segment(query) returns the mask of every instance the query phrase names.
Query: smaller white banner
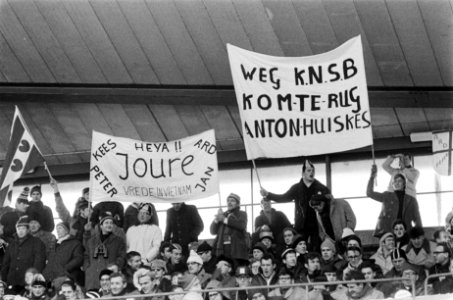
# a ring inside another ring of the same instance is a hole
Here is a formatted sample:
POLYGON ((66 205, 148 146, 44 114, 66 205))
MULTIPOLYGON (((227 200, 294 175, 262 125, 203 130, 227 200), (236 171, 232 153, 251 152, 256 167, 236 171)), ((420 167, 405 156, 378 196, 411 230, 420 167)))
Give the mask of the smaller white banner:
POLYGON ((443 132, 433 132, 432 137, 433 161, 433 167, 436 172, 441 175, 447 176, 451 176, 452 162, 452 131, 445 131, 443 132))
POLYGON ((91 201, 167 202, 182 202, 211 196, 219 192, 217 156, 214 130, 210 130, 200 134, 178 140, 165 142, 148 142, 113 136, 93 131, 91 155, 90 178, 91 201))

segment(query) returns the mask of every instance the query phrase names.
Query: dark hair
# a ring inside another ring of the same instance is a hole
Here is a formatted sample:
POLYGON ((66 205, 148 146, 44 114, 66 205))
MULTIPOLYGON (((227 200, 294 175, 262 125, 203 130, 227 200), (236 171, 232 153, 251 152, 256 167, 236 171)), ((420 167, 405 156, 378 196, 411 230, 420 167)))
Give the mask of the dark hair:
POLYGON ((75 282, 73 280, 69 279, 67 280, 65 280, 60 286, 60 291, 63 286, 67 286, 72 287, 70 288, 74 291, 76 291, 77 288, 75 282))
POLYGON ((165 248, 171 248, 172 244, 170 242, 162 241, 160 247, 159 246, 159 251, 160 253, 164 252, 165 248))
POLYGON ((308 265, 309 261, 310 260, 312 260, 318 258, 321 262, 321 255, 317 252, 309 252, 305 255, 304 259, 304 263, 308 265))
POLYGON ((139 256, 141 257, 141 254, 139 252, 135 251, 129 251, 126 255, 126 261, 128 261, 134 257, 139 256))
POLYGON ((398 219, 394 221, 392 225, 392 229, 394 229, 396 225, 400 225, 399 224, 403 225, 404 228, 407 232, 407 226, 403 220, 402 219, 398 219))
POLYGON ((282 275, 289 275, 291 279, 294 279, 294 275, 293 273, 288 271, 285 267, 283 267, 279 270, 278 275, 278 277, 282 275))
POLYGON ((446 232, 447 231, 443 228, 441 229, 436 230, 433 234, 433 239, 435 240, 439 238, 440 237, 440 233, 442 232, 446 232))
POLYGON ((127 278, 126 277, 123 273, 119 272, 115 273, 113 273, 110 275, 110 279, 120 277, 118 278, 122 278, 123 283, 126 283, 127 282, 127 278))
POLYGON ((268 253, 264 253, 264 254, 260 260, 261 263, 263 260, 267 260, 271 259, 272 263, 272 264, 276 264, 276 262, 275 258, 272 254, 268 253))
MULTIPOLYGON (((365 280, 363 273, 357 270, 354 270, 345 274, 345 279, 346 281, 359 280, 365 280)), ((358 283, 363 285, 365 284, 363 281, 362 283, 358 283)))

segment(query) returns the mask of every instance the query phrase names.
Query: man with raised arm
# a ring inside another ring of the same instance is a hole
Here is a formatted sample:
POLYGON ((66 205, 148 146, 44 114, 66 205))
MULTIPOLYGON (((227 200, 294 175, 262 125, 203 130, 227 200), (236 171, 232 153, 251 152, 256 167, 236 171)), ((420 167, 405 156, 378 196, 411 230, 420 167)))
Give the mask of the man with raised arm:
POLYGON ((416 198, 416 184, 420 174, 420 172, 412 166, 412 157, 407 154, 399 154, 395 155, 389 155, 382 165, 383 169, 392 176, 392 178, 389 184, 388 191, 394 191, 392 183, 394 175, 400 174, 404 175, 406 180, 405 193, 415 198, 416 198), (399 167, 397 168, 391 167, 394 160, 398 160, 399 167))
POLYGON ((305 233, 310 239, 310 241, 314 249, 318 249, 321 242, 318 233, 318 224, 315 211, 309 204, 311 197, 316 194, 330 195, 330 190, 316 179, 315 178, 315 169, 313 164, 307 159, 302 166, 302 178, 299 183, 295 184, 284 194, 276 194, 269 192, 263 188, 261 190, 261 195, 276 202, 282 203, 283 202, 288 202, 295 201, 295 230, 300 234, 305 233))
POLYGON ((377 175, 377 166, 373 163, 370 177, 367 188, 367 196, 377 201, 382 203, 382 209, 378 219, 374 235, 375 236, 380 238, 385 232, 392 232, 392 223, 398 219, 402 219, 409 229, 415 226, 418 227, 422 227, 422 223, 417 200, 412 196, 405 192, 406 182, 405 177, 401 174, 396 174, 393 178, 393 192, 388 192, 388 191, 381 193, 374 191, 374 180, 377 175))

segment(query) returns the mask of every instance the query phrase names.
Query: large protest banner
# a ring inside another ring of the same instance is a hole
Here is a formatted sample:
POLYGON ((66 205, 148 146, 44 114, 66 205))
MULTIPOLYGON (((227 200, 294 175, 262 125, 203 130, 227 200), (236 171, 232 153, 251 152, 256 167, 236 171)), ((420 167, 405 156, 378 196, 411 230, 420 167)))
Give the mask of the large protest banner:
POLYGON ((178 140, 166 142, 146 142, 125 138, 112 136, 93 131, 91 155, 90 178, 91 201, 119 201, 142 202, 180 202, 207 197, 219 193, 217 157, 214 130, 210 130, 193 136, 178 140))
POLYGON ((452 171, 452 154, 453 150, 452 143, 452 131, 444 131, 440 132, 432 132, 432 140, 433 162, 433 168, 439 175, 450 176, 452 171))
POLYGON ((231 45, 227 45, 230 64, 243 130, 246 153, 249 160, 261 157, 273 158, 316 155, 343 151, 372 145, 371 123, 361 39, 358 35, 332 51, 318 55, 303 57, 274 57, 245 50, 231 45))

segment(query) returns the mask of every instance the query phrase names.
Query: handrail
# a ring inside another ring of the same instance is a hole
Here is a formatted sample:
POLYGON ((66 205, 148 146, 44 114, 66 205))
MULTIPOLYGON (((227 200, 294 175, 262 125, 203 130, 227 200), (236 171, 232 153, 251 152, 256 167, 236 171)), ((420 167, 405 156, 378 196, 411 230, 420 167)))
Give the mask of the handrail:
POLYGON ((426 277, 424 281, 424 295, 427 295, 428 291, 428 283, 429 279, 441 277, 448 276, 453 276, 453 274, 450 272, 446 273, 431 274, 426 277))
MULTIPOLYGON (((361 280, 325 282, 296 283, 283 285, 278 284, 274 285, 253 286, 241 287, 230 287, 210 289, 195 290, 191 290, 179 292, 152 293, 150 294, 132 294, 128 295, 118 296, 105 297, 105 299, 126 299, 148 297, 154 297, 174 295, 185 294, 190 292, 201 293, 217 292, 228 291, 251 290, 266 289, 272 289, 284 287, 308 287, 312 286, 321 285, 335 285, 351 283, 363 283, 384 282, 388 282, 408 280, 407 278, 403 278, 387 278, 368 280, 361 280)), ((411 278, 412 290, 412 298, 415 299, 415 279, 411 278)), ((308 299, 309 288, 305 288, 306 299, 308 299)))

